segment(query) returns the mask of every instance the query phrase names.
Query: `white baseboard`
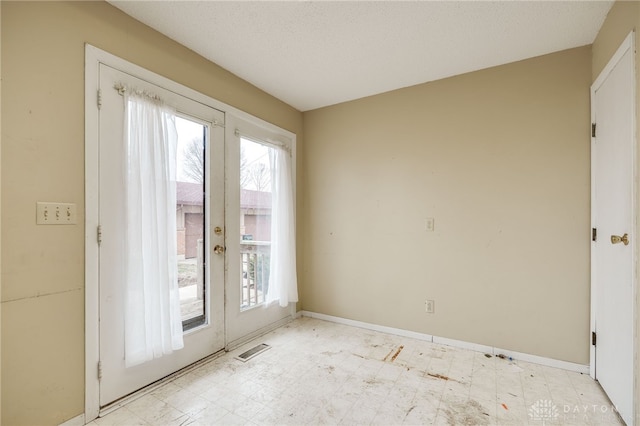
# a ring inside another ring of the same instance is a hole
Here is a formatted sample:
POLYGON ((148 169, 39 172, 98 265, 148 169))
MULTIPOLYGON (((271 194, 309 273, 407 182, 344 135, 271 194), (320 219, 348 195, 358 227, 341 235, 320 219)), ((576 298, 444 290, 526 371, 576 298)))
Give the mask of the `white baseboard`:
POLYGON ((85 418, 84 414, 81 414, 64 422, 59 425, 60 426, 84 426, 85 424, 85 418))
POLYGON ((400 336, 414 338, 414 339, 432 342, 433 340, 433 336, 421 333, 414 332, 406 330, 389 327, 342 318, 323 314, 306 311, 300 311, 299 315, 319 319, 327 321, 356 327, 400 336))
POLYGON ((494 354, 503 354, 514 359, 546 366, 553 367, 589 375, 590 370, 589 365, 585 365, 566 361, 529 354, 504 349, 494 348, 494 354))
POLYGON ((469 350, 495 355, 502 354, 513 359, 566 370, 580 373, 589 374, 589 365, 585 365, 508 350, 474 343, 441 337, 390 327, 383 326, 329 315, 306 311, 299 311, 296 316, 304 316, 323 320, 340 324, 406 337, 469 350))
POLYGON ((454 347, 458 348, 465 349, 477 352, 488 353, 493 355, 496 354, 494 348, 490 346, 469 342, 453 339, 446 338, 437 336, 433 336, 433 343, 454 347))
POLYGON ((229 352, 235 349, 248 342, 264 335, 280 327, 285 325, 293 320, 298 315, 294 313, 293 314, 268 325, 258 330, 233 341, 227 343, 225 350, 229 352))

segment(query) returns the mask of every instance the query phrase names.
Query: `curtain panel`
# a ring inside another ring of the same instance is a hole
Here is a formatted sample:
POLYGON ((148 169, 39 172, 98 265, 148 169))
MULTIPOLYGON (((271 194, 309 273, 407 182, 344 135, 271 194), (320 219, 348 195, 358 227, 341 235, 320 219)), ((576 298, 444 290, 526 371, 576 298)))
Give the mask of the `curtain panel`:
POLYGON ((137 91, 127 90, 125 94, 125 116, 126 170, 125 183, 127 192, 125 258, 125 365, 131 367, 171 353, 184 347, 177 275, 176 190, 177 132, 175 124, 175 112, 156 98, 137 91))
POLYGON ((286 307, 290 303, 298 302, 296 263, 296 249, 294 203, 294 198, 292 180, 292 167, 291 154, 282 147, 273 147, 270 152, 272 196, 271 239, 271 252, 269 286, 266 300, 267 304, 278 300, 281 307, 286 307))

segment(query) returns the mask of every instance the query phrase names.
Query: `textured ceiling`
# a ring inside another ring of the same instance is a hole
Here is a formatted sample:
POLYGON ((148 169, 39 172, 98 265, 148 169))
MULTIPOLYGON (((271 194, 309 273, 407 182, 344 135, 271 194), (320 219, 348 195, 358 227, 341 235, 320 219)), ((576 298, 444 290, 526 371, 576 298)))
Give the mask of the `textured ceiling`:
POLYGON ((309 110, 417 84, 592 43, 613 1, 503 1, 499 2, 381 1, 376 2, 362 1, 334 2, 317 1, 275 2, 157 1, 110 1, 114 6, 301 111, 309 110))

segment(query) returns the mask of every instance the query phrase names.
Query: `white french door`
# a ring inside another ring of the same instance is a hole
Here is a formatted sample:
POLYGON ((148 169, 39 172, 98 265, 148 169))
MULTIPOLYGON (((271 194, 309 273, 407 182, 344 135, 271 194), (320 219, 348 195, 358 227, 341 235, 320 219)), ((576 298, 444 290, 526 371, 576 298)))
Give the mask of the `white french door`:
POLYGON ((100 406, 106 405, 224 348, 225 344, 224 323, 224 228, 224 130, 218 123, 224 123, 224 113, 169 90, 103 64, 99 64, 100 109, 99 114, 98 218, 99 228, 99 360, 101 373, 99 395, 100 406), (142 90, 159 97, 167 104, 176 109, 176 125, 178 133, 177 182, 177 206, 166 206, 176 209, 176 231, 178 246, 176 256, 184 335, 184 348, 140 365, 126 368, 124 357, 124 224, 126 201, 124 174, 127 161, 124 143, 124 99, 117 87, 142 90))
MULTIPOLYGON (((85 421, 93 420, 109 404, 209 355, 233 346, 269 329, 285 323, 295 311, 295 302, 284 308, 275 303, 265 303, 267 274, 270 267, 264 254, 270 243, 267 233, 269 210, 264 193, 252 208, 242 196, 241 179, 242 145, 259 152, 246 152, 250 156, 263 155, 275 146, 285 147, 294 161, 296 135, 182 85, 87 44, 85 68, 85 267, 86 279, 85 322, 85 421), (124 98, 115 87, 135 88, 157 96, 176 111, 176 125, 178 133, 178 166, 176 190, 176 221, 177 253, 184 348, 143 364, 125 369, 124 354, 123 264, 124 166, 122 147, 124 135, 124 98), (249 246, 253 249, 260 245, 260 256, 248 256, 242 251, 249 246)), ((258 185, 252 191, 262 193, 266 187, 258 185)), ((264 158, 253 162, 265 164, 264 158)))
POLYGON ((593 228, 592 247, 592 374, 599 382, 627 424, 632 424, 633 415, 634 337, 635 271, 637 245, 635 227, 635 151, 634 146, 635 124, 635 63, 632 33, 626 40, 592 87, 592 115, 594 126, 592 137, 592 224, 593 228))
POLYGON ((232 347, 255 335, 260 334, 289 320, 295 312, 295 302, 283 308, 277 303, 268 303, 266 297, 268 292, 271 252, 272 166, 269 159, 271 152, 276 146, 285 146, 292 157, 295 153, 293 139, 281 131, 277 131, 234 117, 228 117, 226 126, 227 202, 226 216, 227 230, 227 258, 228 266, 227 277, 228 283, 226 313, 227 335, 228 345, 232 347))

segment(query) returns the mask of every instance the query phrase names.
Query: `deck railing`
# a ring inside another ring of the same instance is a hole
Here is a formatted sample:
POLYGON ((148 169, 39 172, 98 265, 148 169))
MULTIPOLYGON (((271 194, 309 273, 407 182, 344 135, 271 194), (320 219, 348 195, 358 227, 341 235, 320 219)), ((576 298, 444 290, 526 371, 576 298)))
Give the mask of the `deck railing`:
POLYGON ((248 241, 242 240, 240 246, 242 275, 241 284, 241 310, 248 309, 264 303, 268 289, 268 285, 270 262, 270 241, 248 241))

